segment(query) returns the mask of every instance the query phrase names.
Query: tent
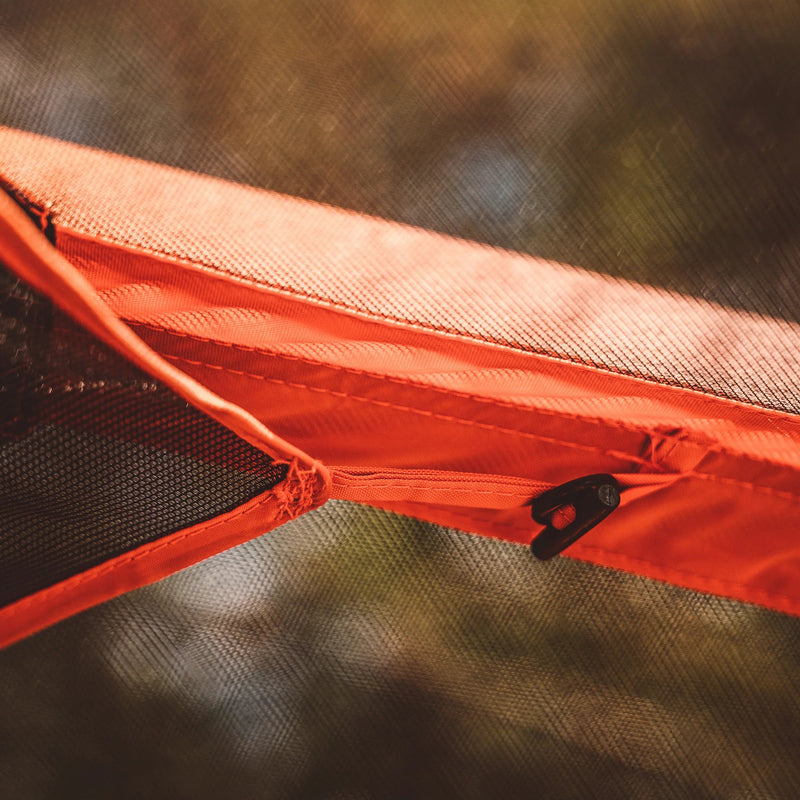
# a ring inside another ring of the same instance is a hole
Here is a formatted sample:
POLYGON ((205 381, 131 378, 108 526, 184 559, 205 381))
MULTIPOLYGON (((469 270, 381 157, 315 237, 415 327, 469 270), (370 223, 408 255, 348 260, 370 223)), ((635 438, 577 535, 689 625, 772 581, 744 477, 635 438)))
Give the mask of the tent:
POLYGON ((793 4, 748 5, 581 3, 299 3, 58 3, 36 0, 0 8, 0 410, 0 644, 0 788, 7 797, 645 797, 796 798, 800 789, 800 548, 800 274, 798 270, 800 14, 793 4))

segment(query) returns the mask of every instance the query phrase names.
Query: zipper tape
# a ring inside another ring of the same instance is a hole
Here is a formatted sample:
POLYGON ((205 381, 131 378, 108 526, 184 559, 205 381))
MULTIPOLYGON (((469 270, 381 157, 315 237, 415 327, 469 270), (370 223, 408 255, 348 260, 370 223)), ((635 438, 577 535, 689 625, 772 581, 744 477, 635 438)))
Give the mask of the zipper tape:
POLYGON ((532 498, 552 488, 554 484, 524 478, 452 471, 422 470, 381 468, 377 469, 342 467, 331 468, 332 475, 331 498, 366 503, 405 501, 427 504, 501 510, 519 508, 529 503, 532 498))
MULTIPOLYGON (((363 503, 405 502, 495 510, 515 509, 528 505, 541 494, 554 488, 557 484, 526 478, 445 470, 422 470, 395 468, 331 467, 332 479, 331 498, 363 503)), ((624 501, 648 494, 653 489, 678 480, 681 474, 620 474, 614 476, 619 483, 624 501)))

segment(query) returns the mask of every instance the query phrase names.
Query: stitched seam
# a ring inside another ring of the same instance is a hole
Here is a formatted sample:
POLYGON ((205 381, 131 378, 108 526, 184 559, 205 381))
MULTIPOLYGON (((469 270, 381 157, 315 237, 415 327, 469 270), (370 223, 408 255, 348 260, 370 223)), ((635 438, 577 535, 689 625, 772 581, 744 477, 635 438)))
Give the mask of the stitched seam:
MULTIPOLYGON (((172 336, 272 358, 298 362, 346 373, 439 393, 502 408, 529 410, 523 406, 494 398, 482 397, 463 391, 436 386, 396 376, 350 367, 334 365, 306 357, 289 354, 278 353, 260 348, 217 340, 188 333, 170 330, 149 323, 129 322, 132 327, 141 327, 172 336)), ((685 433, 672 434, 653 431, 646 427, 639 427, 616 420, 608 421, 598 417, 548 409, 533 408, 534 413, 562 419, 569 419, 638 434, 654 435, 675 445, 679 442, 686 441, 685 433)), ((742 451, 732 450, 717 443, 702 445, 707 452, 713 452, 722 455, 743 456, 753 462, 774 465, 774 460, 752 455, 742 451)), ((800 423, 789 421, 792 426, 800 427, 800 423)), ((766 417, 760 410, 754 409, 759 414, 766 417)), ((693 445, 701 443, 689 440, 693 445)))
POLYGON ((755 413, 771 421, 770 411, 791 415, 797 413, 787 409, 756 405, 752 400, 744 401, 705 388, 689 385, 676 379, 659 378, 652 375, 644 376, 607 364, 594 362, 577 356, 532 348, 525 348, 513 341, 478 335, 458 329, 439 326, 423 321, 409 319, 364 309, 311 292, 305 292, 288 287, 235 274, 220 267, 183 255, 175 255, 157 248, 130 243, 107 236, 93 234, 64 226, 74 236, 93 243, 103 242, 112 247, 156 256, 174 264, 188 264, 229 280, 262 289, 280 292, 288 296, 314 301, 330 308, 348 311, 363 317, 403 324, 415 328, 456 336, 472 341, 499 345, 518 352, 530 353, 551 358, 557 361, 575 363, 603 372, 620 375, 632 379, 694 392, 705 397, 713 397, 739 405, 745 405, 755 413))
MULTIPOLYGON (((222 366, 171 355, 163 355, 167 359, 276 384, 310 391, 408 412, 465 425, 545 442, 583 451, 607 456, 652 468, 653 464, 647 460, 628 454, 560 440, 526 431, 521 431, 490 424, 397 404, 382 400, 354 395, 322 387, 316 387, 222 366)), ((800 502, 800 496, 784 491, 762 486, 749 482, 706 473, 692 472, 685 473, 682 477, 695 477, 705 480, 747 488, 753 491, 771 496, 800 502)))
POLYGON ((744 487, 754 491, 795 502, 800 501, 800 496, 790 492, 762 486, 746 481, 706 473, 690 472, 686 476, 739 487, 744 487))
MULTIPOLYGON (((508 542, 507 533, 512 532, 532 538, 534 534, 534 528, 521 527, 511 524, 507 524, 489 519, 477 519, 473 516, 446 508, 438 508, 450 518, 461 520, 472 525, 478 524, 493 531, 496 536, 508 542)), ((426 518, 421 516, 421 512, 415 516, 413 511, 395 511, 387 507, 391 504, 398 504, 405 507, 417 505, 425 507, 436 506, 436 504, 428 503, 416 503, 412 501, 391 500, 381 501, 376 500, 364 504, 386 509, 391 513, 414 517, 426 521, 430 521, 426 518), (382 501, 386 505, 379 505, 382 501)), ((469 529, 463 531, 456 528, 459 532, 474 535, 486 536, 486 534, 476 532, 469 529)), ((511 544, 521 544, 515 540, 511 544)), ((536 523, 532 523, 537 527, 541 527, 536 523)), ((444 523, 431 523, 435 525, 444 523)))
POLYGON ((637 464, 652 467, 651 461, 622 452, 602 449, 588 445, 583 445, 537 434, 480 422, 380 400, 346 393, 326 388, 288 381, 242 370, 237 370, 221 365, 211 364, 164 353, 163 357, 169 360, 207 368, 253 379, 357 401, 408 412, 456 423, 509 434, 519 437, 529 438, 562 446, 611 457, 637 464))
MULTIPOLYGON (((203 343, 254 353, 268 357, 298 362, 365 377, 375 378, 398 384, 463 398, 495 406, 520 410, 520 405, 498 399, 478 396, 467 392, 437 386, 383 373, 332 364, 306 357, 280 353, 250 346, 226 342, 183 332, 170 330, 148 323, 130 322, 131 327, 143 327, 172 336, 185 338, 203 343)), ((540 414, 596 423, 604 422, 598 418, 547 409, 535 409, 540 414)), ((608 422, 608 426, 636 433, 643 433, 647 431, 618 421, 608 422)))
POLYGON ((334 482, 332 486, 353 491, 380 489, 408 489, 427 490, 443 494, 456 493, 474 495, 487 495, 505 497, 512 497, 527 496, 527 493, 521 490, 504 492, 487 490, 480 490, 469 487, 456 488, 452 487, 434 487, 430 485, 394 483, 378 484, 368 483, 358 484, 340 483, 334 482))
MULTIPOLYGON (((143 545, 147 550, 132 553, 128 556, 78 575, 64 583, 48 588, 22 599, 13 604, 5 613, 0 612, 0 616, 12 618, 29 606, 51 599, 84 583, 93 581, 101 577, 114 572, 132 563, 149 557, 163 549, 171 549, 188 539, 202 534, 215 527, 234 521, 242 516, 254 513, 269 503, 279 499, 279 493, 275 490, 280 487, 283 492, 288 492, 290 487, 281 484, 268 491, 262 499, 252 506, 209 520, 206 524, 200 523, 201 527, 195 526, 183 533, 165 537, 165 540, 143 545)), ((308 481, 307 473, 298 473, 297 478, 298 486, 301 490, 301 498, 305 500, 304 486, 308 481)), ((274 521, 277 522, 288 510, 279 503, 274 521)), ((298 505, 296 516, 306 509, 298 505)))

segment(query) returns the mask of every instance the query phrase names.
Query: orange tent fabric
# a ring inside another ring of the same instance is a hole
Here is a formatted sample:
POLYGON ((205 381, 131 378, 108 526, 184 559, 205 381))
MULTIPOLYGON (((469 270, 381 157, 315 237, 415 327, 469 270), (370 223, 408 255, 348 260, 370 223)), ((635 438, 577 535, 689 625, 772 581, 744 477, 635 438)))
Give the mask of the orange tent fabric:
MULTIPOLYGON (((430 233, 5 129, 0 132, 2 180, 45 214, 55 230, 56 253, 10 200, 4 200, 0 258, 110 346, 255 445, 298 465, 292 474, 310 483, 290 513, 298 514, 331 496, 364 502, 454 527, 527 544, 540 529, 530 516, 530 501, 546 489, 589 473, 613 473, 622 487, 622 507, 567 552, 573 557, 800 615, 800 552, 795 533, 800 524, 798 420, 782 406, 800 346, 800 327, 430 233), (747 370, 753 352, 736 346, 744 336, 763 350, 762 383, 738 392, 728 377, 747 370)), ((168 559, 163 541, 113 565, 106 565, 6 607, 0 622, 6 641, 253 535, 284 518, 281 503, 266 513, 256 503, 173 538, 168 559)))

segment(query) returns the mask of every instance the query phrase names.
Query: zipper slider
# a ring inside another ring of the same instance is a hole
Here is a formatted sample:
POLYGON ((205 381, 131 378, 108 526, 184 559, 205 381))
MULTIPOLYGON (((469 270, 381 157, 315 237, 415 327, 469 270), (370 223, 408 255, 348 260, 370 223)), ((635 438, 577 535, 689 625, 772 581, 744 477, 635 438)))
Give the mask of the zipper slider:
POLYGON ((538 559, 547 560, 561 552, 593 528, 620 505, 620 487, 616 479, 608 474, 596 474, 570 481, 547 491, 536 498, 532 503, 531 515, 534 520, 545 527, 531 542, 531 550, 538 559))

